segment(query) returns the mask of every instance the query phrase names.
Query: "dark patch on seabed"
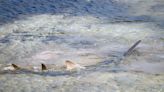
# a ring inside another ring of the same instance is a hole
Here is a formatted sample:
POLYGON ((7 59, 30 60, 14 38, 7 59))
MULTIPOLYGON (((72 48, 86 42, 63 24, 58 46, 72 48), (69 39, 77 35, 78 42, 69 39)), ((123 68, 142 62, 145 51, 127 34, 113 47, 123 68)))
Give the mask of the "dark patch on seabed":
POLYGON ((108 18, 112 21, 113 20, 115 20, 119 22, 125 21, 126 22, 137 21, 135 22, 142 21, 153 21, 153 20, 150 16, 146 15, 134 16, 129 16, 128 13, 129 6, 127 5, 126 7, 126 4, 120 3, 114 0, 78 0, 45 0, 28 0, 28 2, 25 0, 1 0, 0 3, 0 12, 1 12, 0 16, 1 24, 9 23, 26 17, 26 16, 33 15, 46 14, 59 15, 78 16, 83 16, 90 15, 95 17, 102 18, 100 17, 108 18))

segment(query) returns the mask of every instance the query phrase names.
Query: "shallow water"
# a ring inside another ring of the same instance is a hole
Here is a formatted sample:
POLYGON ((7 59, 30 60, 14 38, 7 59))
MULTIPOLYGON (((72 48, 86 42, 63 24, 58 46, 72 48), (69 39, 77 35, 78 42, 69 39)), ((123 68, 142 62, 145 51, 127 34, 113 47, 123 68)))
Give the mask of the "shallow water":
POLYGON ((60 91, 63 92, 112 92, 164 92, 164 62, 164 36, 163 25, 164 21, 163 14, 164 9, 163 7, 164 3, 163 0, 151 0, 147 1, 143 0, 135 0, 131 1, 127 0, 53 0, 31 0, 27 2, 26 0, 2 0, 0 3, 0 24, 0 62, 1 66, 13 63, 23 67, 36 66, 40 66, 41 63, 50 64, 55 64, 61 66, 64 64, 65 60, 70 60, 86 67, 84 70, 71 71, 66 71, 60 70, 44 72, 23 71, 4 73, 0 73, 0 91, 5 92, 14 92, 12 91, 21 92, 48 92, 60 91), (137 46, 132 55, 123 58, 123 55, 138 39, 143 41, 137 46))

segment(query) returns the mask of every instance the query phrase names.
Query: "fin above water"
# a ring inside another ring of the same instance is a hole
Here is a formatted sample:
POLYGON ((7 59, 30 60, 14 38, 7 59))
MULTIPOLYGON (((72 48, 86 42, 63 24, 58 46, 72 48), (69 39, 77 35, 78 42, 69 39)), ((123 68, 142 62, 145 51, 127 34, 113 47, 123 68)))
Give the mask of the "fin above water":
POLYGON ((77 68, 84 69, 86 68, 82 66, 71 61, 67 60, 65 62, 66 70, 71 70, 77 68))
POLYGON ((14 69, 17 70, 22 69, 20 67, 15 64, 11 64, 14 69))
POLYGON ((46 65, 42 63, 41 66, 42 71, 44 70, 48 70, 47 69, 46 65))

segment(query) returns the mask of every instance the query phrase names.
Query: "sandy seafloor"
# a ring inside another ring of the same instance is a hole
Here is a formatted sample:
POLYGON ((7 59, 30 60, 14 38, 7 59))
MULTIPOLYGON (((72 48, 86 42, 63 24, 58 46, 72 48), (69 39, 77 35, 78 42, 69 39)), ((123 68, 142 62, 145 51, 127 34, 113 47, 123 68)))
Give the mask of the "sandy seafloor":
POLYGON ((38 66, 42 63, 49 64, 63 65, 65 60, 71 60, 83 66, 87 69, 70 72, 71 71, 52 71, 41 73, 17 72, 19 73, 0 73, 0 92, 164 92, 164 17, 164 0, 0 0, 0 58, 1 72, 4 65, 7 65, 13 63, 23 67, 34 66, 38 66), (125 51, 138 40, 142 40, 133 53, 129 56, 120 61, 120 59, 125 51), (118 65, 115 65, 116 61, 118 65))

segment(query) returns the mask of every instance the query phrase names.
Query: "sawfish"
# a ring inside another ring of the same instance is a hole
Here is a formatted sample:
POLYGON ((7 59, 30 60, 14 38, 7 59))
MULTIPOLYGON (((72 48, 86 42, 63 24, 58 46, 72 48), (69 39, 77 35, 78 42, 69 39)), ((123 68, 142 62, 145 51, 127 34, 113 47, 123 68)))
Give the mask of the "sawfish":
MULTIPOLYGON (((1 69, 0 74, 7 73, 15 73, 19 72, 17 73, 21 72, 28 73, 28 72, 30 73, 34 73, 36 74, 44 72, 50 71, 54 72, 52 71, 72 71, 74 70, 87 69, 85 68, 89 66, 83 66, 72 61, 68 60, 66 60, 63 65, 60 66, 52 64, 47 64, 41 63, 41 65, 39 66, 32 66, 22 67, 16 64, 12 64, 14 63, 5 66, 1 69)), ((136 46, 142 41, 140 40, 138 41, 129 48, 123 55, 123 57, 121 57, 121 58, 117 60, 117 62, 121 61, 121 60, 130 55, 131 55, 131 54, 136 46)))

